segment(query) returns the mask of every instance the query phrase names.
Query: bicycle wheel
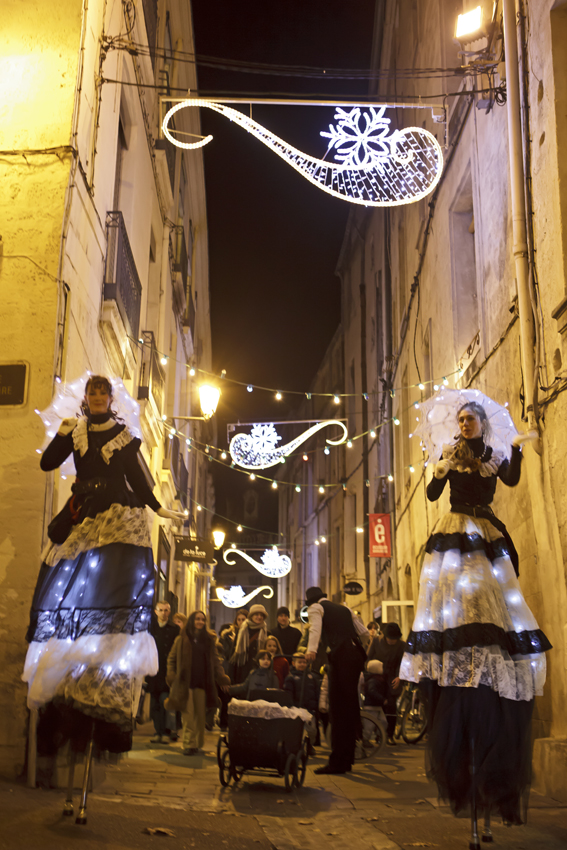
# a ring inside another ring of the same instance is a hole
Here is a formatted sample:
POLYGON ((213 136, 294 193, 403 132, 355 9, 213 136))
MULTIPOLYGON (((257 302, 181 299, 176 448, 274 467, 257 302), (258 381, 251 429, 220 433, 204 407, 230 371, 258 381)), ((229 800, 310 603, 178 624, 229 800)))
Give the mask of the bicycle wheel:
POLYGON ((361 715, 362 737, 356 741, 355 750, 355 761, 368 761, 379 755, 385 745, 386 739, 386 731, 383 724, 379 723, 377 718, 369 712, 362 711, 361 715))
POLYGON ((427 719, 425 705, 418 690, 412 694, 412 701, 407 707, 402 717, 401 724, 401 732, 404 741, 409 744, 416 744, 421 740, 427 729, 427 719))

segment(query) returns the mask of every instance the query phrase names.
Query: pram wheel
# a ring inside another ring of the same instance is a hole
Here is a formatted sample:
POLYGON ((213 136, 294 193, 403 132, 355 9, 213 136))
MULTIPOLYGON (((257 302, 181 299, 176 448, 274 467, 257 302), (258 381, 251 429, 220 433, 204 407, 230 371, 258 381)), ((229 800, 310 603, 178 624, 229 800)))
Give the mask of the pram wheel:
POLYGON ((295 754, 289 754, 286 762, 284 775, 285 787, 286 792, 290 793, 297 781, 297 760, 295 754))
POLYGON ((228 750, 223 753, 219 763, 219 776, 220 782, 223 787, 227 787, 234 776, 233 767, 231 764, 229 751, 228 750))
POLYGON ((303 786, 305 778, 308 759, 307 747, 307 743, 305 740, 302 750, 298 753, 296 761, 295 778, 295 784, 298 789, 303 786))

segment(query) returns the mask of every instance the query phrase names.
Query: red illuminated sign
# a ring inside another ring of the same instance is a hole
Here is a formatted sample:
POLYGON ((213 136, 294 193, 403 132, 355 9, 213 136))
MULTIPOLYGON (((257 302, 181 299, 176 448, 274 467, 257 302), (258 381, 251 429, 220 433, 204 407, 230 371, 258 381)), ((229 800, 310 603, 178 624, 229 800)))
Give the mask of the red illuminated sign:
POLYGON ((390 514, 369 514, 369 535, 370 557, 379 558, 391 558, 391 537, 390 514))

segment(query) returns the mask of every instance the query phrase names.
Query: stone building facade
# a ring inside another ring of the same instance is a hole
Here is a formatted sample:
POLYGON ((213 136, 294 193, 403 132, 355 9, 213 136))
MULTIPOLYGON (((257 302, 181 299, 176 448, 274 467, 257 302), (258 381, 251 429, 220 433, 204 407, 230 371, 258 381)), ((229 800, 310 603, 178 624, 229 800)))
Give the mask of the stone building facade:
MULTIPOLYGON (((393 531, 393 556, 389 563, 366 559, 367 531, 362 532, 356 559, 344 549, 340 567, 345 577, 356 576, 366 589, 361 596, 346 600, 368 617, 387 602, 416 600, 425 542, 439 516, 448 509, 448 496, 429 504, 424 490, 432 474, 418 441, 411 436, 415 426, 415 404, 429 397, 446 377, 449 386, 477 388, 508 407, 521 432, 537 424, 541 442, 525 449, 521 482, 513 491, 498 485, 493 510, 506 523, 520 555, 520 582, 527 601, 555 648, 548 654, 548 679, 544 696, 537 699, 533 718, 535 787, 556 798, 567 799, 566 616, 567 493, 565 484, 567 395, 566 390, 567 302, 566 278, 567 176, 564 151, 567 128, 567 3, 548 0, 498 2, 491 42, 479 41, 466 50, 492 48, 492 56, 462 57, 453 38, 457 15, 477 4, 452 0, 384 0, 376 5, 374 67, 383 72, 371 90, 379 99, 428 103, 430 108, 390 109, 391 127, 419 126, 435 134, 444 151, 444 173, 432 195, 410 205, 379 209, 352 207, 337 269, 342 281, 345 393, 354 392, 349 425, 353 448, 344 450, 346 494, 341 503, 346 512, 350 495, 356 499, 342 526, 367 528, 367 512, 390 512, 393 531), (526 197, 527 244, 518 243, 512 175, 519 168, 526 197), (519 61, 508 73, 517 74, 520 107, 515 117, 508 108, 514 79, 506 79, 505 57, 513 54, 513 38, 517 44, 519 61), (490 74, 468 71, 404 74, 400 69, 456 69, 475 60, 491 64, 490 74), (517 157, 509 140, 511 127, 519 127, 521 146, 517 157), (528 288, 518 283, 518 264, 527 261, 528 288), (502 34, 503 7, 511 14, 512 25, 502 34), (526 362, 535 364, 534 375, 526 374, 526 362)), ((407 634, 412 622, 412 605, 387 607, 387 619, 398 619, 407 634)))
MULTIPOLYGON (((139 3, 96 0, 63 0, 53 6, 10 0, 3 7, 3 43, 0 54, 1 125, 0 129, 1 229, 0 277, 2 322, 0 381, 6 386, 6 364, 26 366, 27 392, 22 404, 0 405, 0 514, 3 518, 0 539, 0 770, 12 776, 24 769, 26 733, 26 687, 20 680, 26 648, 24 634, 48 522, 68 498, 71 482, 57 472, 46 475, 39 470, 37 449, 44 441, 42 421, 33 411, 47 408, 59 384, 92 372, 118 377, 141 406, 142 462, 158 500, 166 507, 186 511, 184 527, 152 515, 154 558, 159 569, 155 596, 170 599, 173 607, 185 612, 208 604, 209 572, 196 564, 182 564, 172 560, 174 532, 209 538, 215 496, 205 455, 192 449, 185 439, 214 444, 214 425, 173 419, 200 414, 197 384, 211 369, 207 229, 202 152, 181 151, 159 137, 166 96, 196 87, 195 66, 184 60, 194 49, 190 4, 173 0, 145 0, 139 3), (180 434, 168 432, 163 419, 176 424, 180 434)), ((176 116, 176 129, 199 135, 199 114, 176 116)))

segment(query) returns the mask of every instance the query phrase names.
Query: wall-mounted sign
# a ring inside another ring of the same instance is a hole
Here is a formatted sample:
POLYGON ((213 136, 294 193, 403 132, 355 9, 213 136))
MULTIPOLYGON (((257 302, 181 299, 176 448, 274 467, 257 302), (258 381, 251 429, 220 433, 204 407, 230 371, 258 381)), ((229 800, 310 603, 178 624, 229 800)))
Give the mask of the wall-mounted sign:
POLYGON ((28 372, 28 364, 23 361, 8 363, 0 363, 0 406, 21 406, 25 403, 27 394, 28 372))
POLYGON ((370 548, 369 555, 374 558, 391 558, 391 539, 390 514, 369 514, 369 544, 370 548))
POLYGON ((174 559, 179 561, 196 562, 208 564, 212 564, 214 560, 214 544, 206 539, 192 538, 185 536, 180 537, 175 537, 175 548, 174 559))
POLYGON ((355 581, 351 581, 344 586, 343 591, 348 595, 360 595, 363 591, 363 586, 359 583, 355 581))

